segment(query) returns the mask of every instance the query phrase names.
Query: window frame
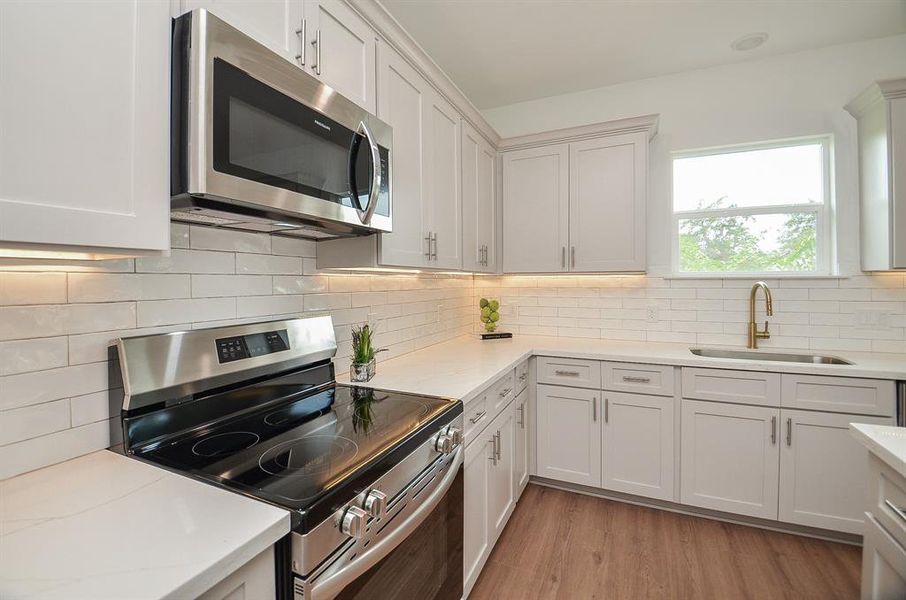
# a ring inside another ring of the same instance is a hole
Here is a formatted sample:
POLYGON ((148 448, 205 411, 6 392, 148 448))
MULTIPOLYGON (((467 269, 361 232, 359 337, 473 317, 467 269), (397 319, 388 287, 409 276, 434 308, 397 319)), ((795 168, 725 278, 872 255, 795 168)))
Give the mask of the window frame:
POLYGON ((832 258, 834 254, 833 219, 834 215, 833 136, 829 134, 819 135, 678 151, 671 152, 670 165, 671 255, 671 276, 675 278, 743 278, 762 277, 775 279, 786 277, 833 277, 832 258), (818 144, 822 148, 822 180, 823 197, 821 204, 787 204, 768 206, 678 211, 674 210, 674 162, 679 159, 818 144), (680 220, 692 218, 711 217, 753 216, 763 214, 792 214, 811 213, 816 214, 816 269, 807 271, 683 271, 680 267, 680 239, 679 228, 680 220))

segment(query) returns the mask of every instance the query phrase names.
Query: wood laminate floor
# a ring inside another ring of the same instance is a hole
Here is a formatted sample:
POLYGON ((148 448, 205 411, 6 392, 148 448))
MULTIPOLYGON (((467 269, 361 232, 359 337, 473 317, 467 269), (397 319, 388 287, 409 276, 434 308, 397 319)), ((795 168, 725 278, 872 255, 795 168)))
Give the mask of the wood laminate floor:
POLYGON ((859 597, 861 549, 857 547, 663 511, 553 489, 529 484, 470 596, 470 600, 591 599, 623 600, 666 599, 855 599, 859 597))

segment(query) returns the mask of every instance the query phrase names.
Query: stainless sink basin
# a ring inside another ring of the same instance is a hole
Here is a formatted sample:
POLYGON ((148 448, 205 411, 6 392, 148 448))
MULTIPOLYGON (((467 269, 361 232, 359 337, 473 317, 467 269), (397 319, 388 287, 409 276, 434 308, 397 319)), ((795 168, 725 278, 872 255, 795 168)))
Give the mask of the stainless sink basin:
POLYGON ((691 353, 698 356, 710 358, 786 362, 839 365, 850 365, 855 364, 839 357, 824 355, 800 354, 737 350, 728 350, 708 348, 690 348, 691 353))

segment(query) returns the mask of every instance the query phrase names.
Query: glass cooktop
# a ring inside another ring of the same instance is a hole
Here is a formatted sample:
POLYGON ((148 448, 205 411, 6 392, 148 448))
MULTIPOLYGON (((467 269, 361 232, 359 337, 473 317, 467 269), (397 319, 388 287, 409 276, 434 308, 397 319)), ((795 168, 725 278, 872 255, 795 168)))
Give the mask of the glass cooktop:
POLYGON ((299 398, 276 404, 189 434, 167 440, 136 455, 147 460, 225 485, 296 511, 294 527, 304 532, 328 516, 340 505, 353 497, 436 432, 437 428, 427 426, 435 420, 445 422, 463 410, 458 401, 336 385, 299 398))

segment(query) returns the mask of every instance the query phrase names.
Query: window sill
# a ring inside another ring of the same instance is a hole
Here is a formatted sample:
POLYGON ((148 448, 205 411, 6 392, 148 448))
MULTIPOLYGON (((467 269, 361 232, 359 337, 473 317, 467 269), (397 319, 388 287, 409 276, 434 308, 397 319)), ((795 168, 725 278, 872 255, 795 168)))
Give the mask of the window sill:
POLYGON ((728 273, 724 274, 714 273, 703 273, 697 274, 675 273, 664 275, 662 279, 738 279, 742 280, 763 279, 769 279, 776 280, 780 279, 803 280, 833 280, 848 279, 852 275, 826 274, 802 274, 772 273, 769 272, 765 273, 728 273))

